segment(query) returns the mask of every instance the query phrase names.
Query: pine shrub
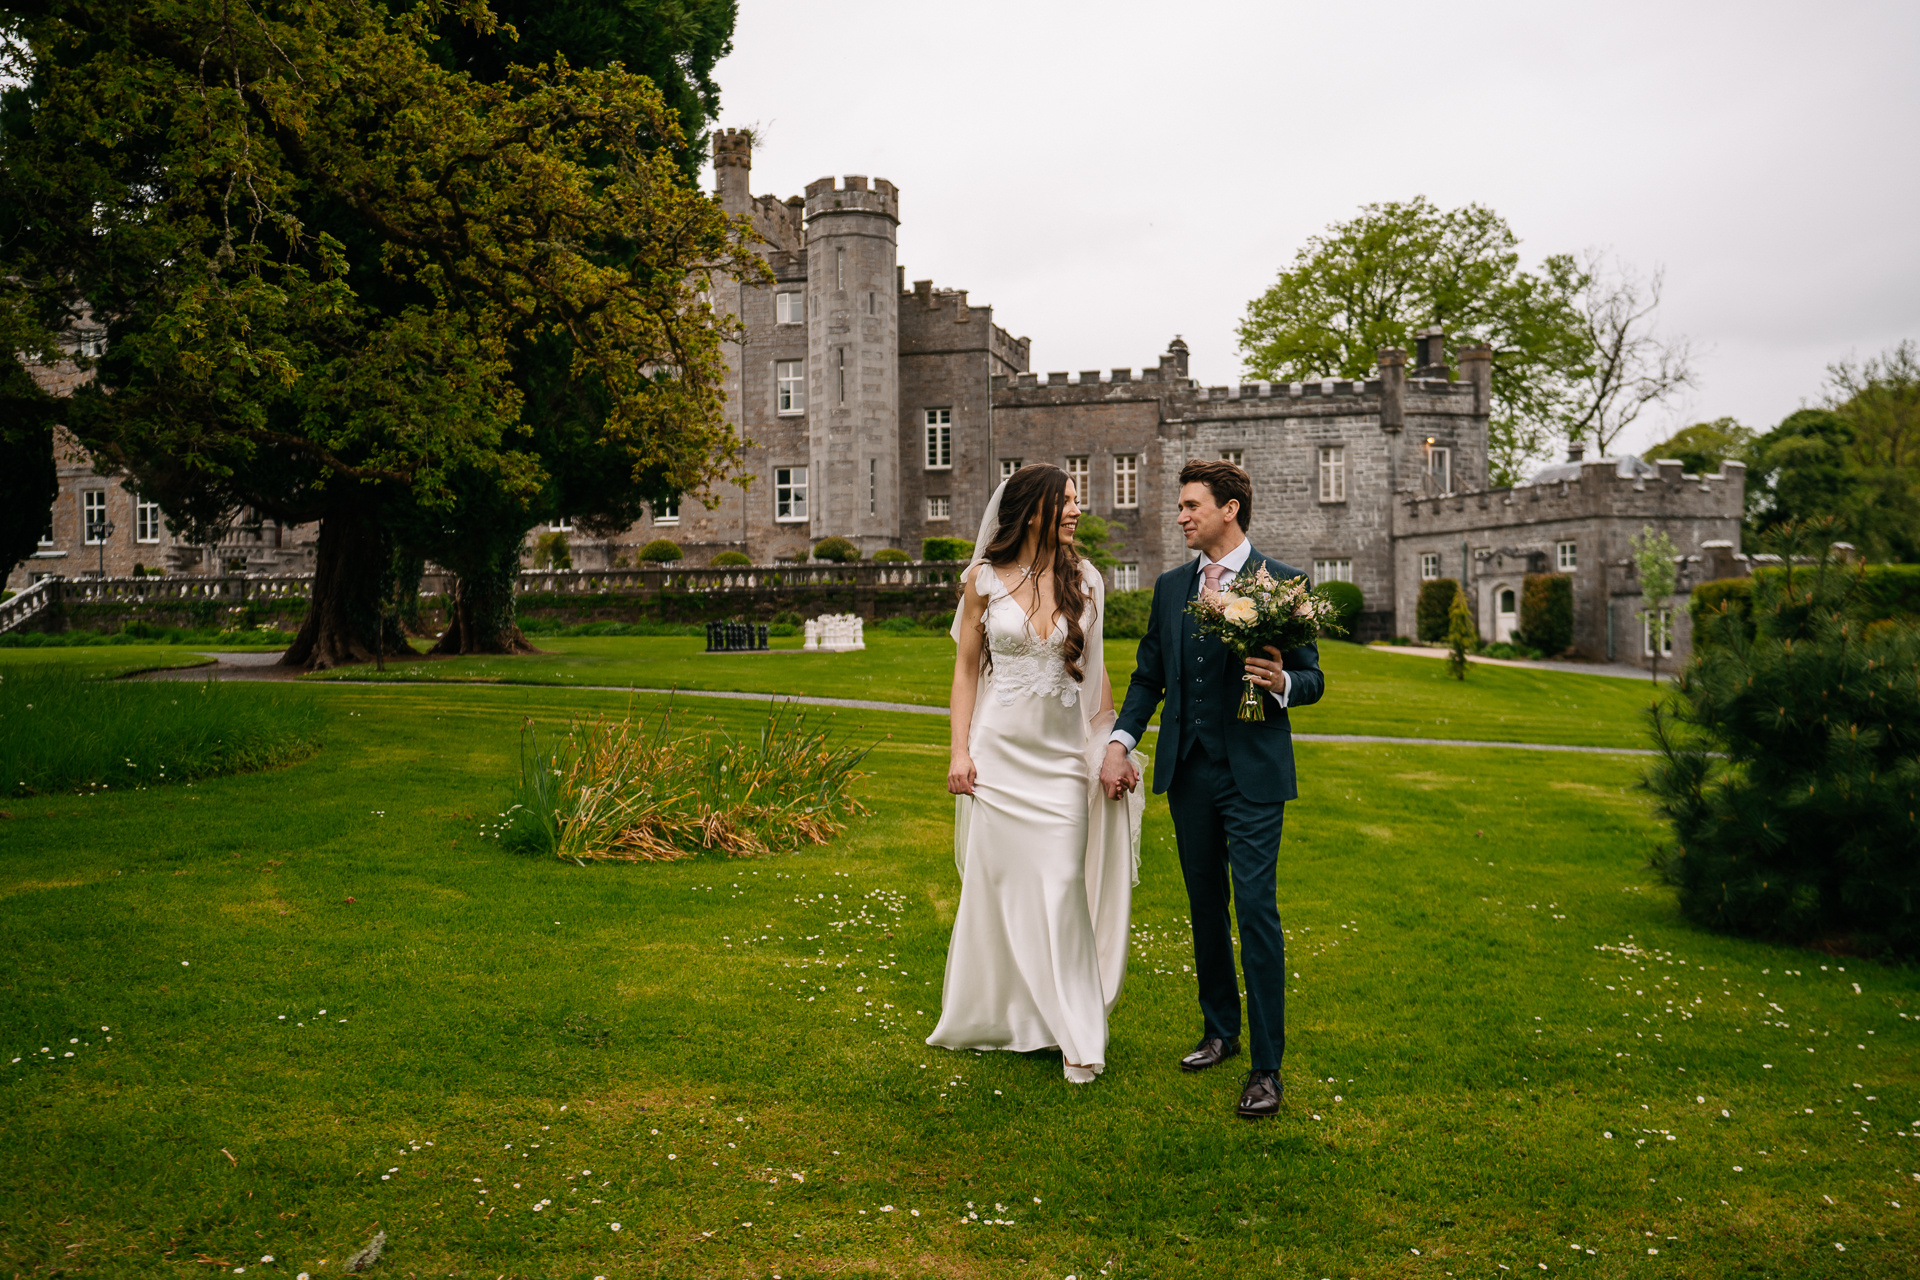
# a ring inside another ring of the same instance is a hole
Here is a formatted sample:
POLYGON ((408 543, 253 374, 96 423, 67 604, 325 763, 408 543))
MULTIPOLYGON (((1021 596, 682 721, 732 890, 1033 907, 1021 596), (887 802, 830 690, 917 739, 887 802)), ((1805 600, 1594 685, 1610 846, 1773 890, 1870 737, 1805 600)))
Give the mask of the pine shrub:
POLYGON ((1456 591, 1449 607, 1446 641, 1449 647, 1449 669, 1455 679, 1464 680, 1468 664, 1467 655, 1479 647, 1480 637, 1465 593, 1456 591))
POLYGON ((1448 631, 1451 606, 1460 589, 1457 580, 1450 578, 1436 578, 1422 582, 1416 606, 1416 638, 1422 642, 1437 643, 1445 641, 1448 631))
POLYGON ((1526 574, 1523 584, 1520 605, 1520 633, 1514 637, 1517 642, 1549 656, 1558 656, 1571 646, 1573 635, 1573 602, 1571 576, 1563 573, 1526 574))
POLYGON ((1920 950, 1920 630, 1897 623, 1862 624, 1857 617, 1860 577, 1822 558, 1817 566, 1764 574, 1754 582, 1744 622, 1731 593, 1703 622, 1716 633, 1681 674, 1672 706, 1655 705, 1650 714, 1660 755, 1646 781, 1676 837, 1654 865, 1677 891, 1682 912, 1702 926, 1757 937, 1911 955, 1920 950))

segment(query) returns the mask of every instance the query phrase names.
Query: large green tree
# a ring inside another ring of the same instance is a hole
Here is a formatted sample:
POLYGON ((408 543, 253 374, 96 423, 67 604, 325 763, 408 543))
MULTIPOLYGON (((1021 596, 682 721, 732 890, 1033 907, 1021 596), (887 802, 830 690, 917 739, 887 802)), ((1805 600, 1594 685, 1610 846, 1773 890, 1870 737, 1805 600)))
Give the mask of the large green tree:
POLYGON ((109 352, 64 412, 102 464, 122 467, 191 534, 219 526, 244 507, 287 522, 322 521, 312 610, 287 660, 317 666, 364 659, 391 642, 380 608, 400 534, 487 492, 536 508, 554 480, 530 440, 516 356, 547 338, 565 342, 564 371, 604 406, 587 420, 597 450, 636 486, 698 492, 735 466, 739 444, 722 416, 723 344, 733 328, 707 304, 706 279, 761 271, 749 235, 688 183, 680 125, 651 83, 620 68, 574 68, 561 60, 484 83, 436 54, 451 20, 484 38, 499 27, 480 0, 429 0, 398 12, 372 0, 137 0, 112 6, 48 0, 15 8, 12 31, 28 74, 0 105, 0 309, 41 336, 64 332, 86 301, 109 323, 109 352))
POLYGON ((1552 439, 1569 380, 1589 373, 1593 346, 1577 299, 1588 281, 1580 262, 1571 255, 1551 255, 1536 272, 1521 269, 1517 238, 1505 220, 1483 205, 1444 211, 1422 196, 1409 201, 1374 204, 1308 240, 1271 287, 1251 302, 1238 328, 1239 348, 1249 377, 1286 380, 1374 377, 1380 347, 1412 348, 1416 333, 1435 324, 1446 328, 1450 342, 1485 342, 1493 348, 1492 482, 1511 483, 1528 460, 1543 453, 1552 439))
POLYGON ((1729 416, 1693 424, 1645 450, 1642 455, 1649 462, 1661 459, 1680 460, 1689 473, 1700 475, 1713 474, 1727 460, 1748 462, 1756 433, 1729 416))

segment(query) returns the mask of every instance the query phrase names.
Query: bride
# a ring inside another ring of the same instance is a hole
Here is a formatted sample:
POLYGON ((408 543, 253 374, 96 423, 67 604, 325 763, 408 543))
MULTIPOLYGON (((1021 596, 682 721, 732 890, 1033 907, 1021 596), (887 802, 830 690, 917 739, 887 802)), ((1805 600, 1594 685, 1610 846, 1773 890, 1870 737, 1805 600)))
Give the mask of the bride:
POLYGON ((941 1019, 926 1043, 951 1049, 1060 1050, 1069 1082, 1088 1083, 1104 1069, 1109 1017, 1124 978, 1132 885, 1136 884, 1142 797, 1131 791, 1109 801, 1098 783, 1099 764, 1116 716, 1103 660, 1104 584, 1098 570, 1074 550, 1074 534, 1080 515, 1074 483, 1061 468, 1037 463, 1018 469, 990 499, 951 634, 958 646, 953 684, 949 789, 956 797, 955 856, 963 886, 947 959, 941 1019))

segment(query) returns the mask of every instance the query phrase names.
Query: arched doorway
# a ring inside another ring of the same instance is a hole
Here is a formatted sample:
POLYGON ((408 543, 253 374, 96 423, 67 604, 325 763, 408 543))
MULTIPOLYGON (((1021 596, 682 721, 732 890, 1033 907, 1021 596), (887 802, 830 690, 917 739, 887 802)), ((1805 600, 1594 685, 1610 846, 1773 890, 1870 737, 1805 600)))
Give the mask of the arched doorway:
POLYGON ((1507 584, 1498 584, 1493 589, 1494 613, 1494 624, 1492 640, 1496 642, 1509 642, 1517 625, 1517 589, 1507 584))

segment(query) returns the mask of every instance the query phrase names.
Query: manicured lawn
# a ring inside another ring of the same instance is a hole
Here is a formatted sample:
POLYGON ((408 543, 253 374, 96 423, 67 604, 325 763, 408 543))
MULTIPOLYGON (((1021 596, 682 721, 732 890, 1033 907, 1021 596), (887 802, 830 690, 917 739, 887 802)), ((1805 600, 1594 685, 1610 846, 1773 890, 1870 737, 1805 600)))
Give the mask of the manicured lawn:
POLYGON ((204 653, 171 645, 90 645, 70 647, 23 648, 0 648, 0 678, 10 667, 41 667, 56 666, 106 678, 112 678, 139 671, 210 665, 215 661, 204 653))
MULTIPOLYGON (((1656 839, 1630 758, 1420 747, 1302 745, 1303 799, 1290 809, 1279 896, 1292 943, 1286 1115, 1256 1127, 1229 1115, 1238 1077, 1173 1068, 1197 1033, 1183 895, 1163 803, 1150 802, 1130 982, 1115 1014, 1108 1073, 1090 1088, 1066 1086, 1056 1058, 929 1050, 956 894, 941 719, 842 712, 833 721, 879 743, 866 793, 874 815, 834 845, 771 861, 584 867, 511 858, 480 834, 514 765, 519 724, 612 709, 654 715, 661 700, 541 688, 239 688, 319 699, 326 746, 297 767, 127 795, 17 800, 0 826, 0 1124, 0 1264, 25 1275, 333 1274, 378 1226, 390 1239, 377 1274, 487 1276, 1489 1276, 1888 1276, 1913 1274, 1920 1193, 1920 983, 1912 972, 1703 935, 1683 925, 1643 868, 1656 839)), ((707 725, 752 730, 759 712, 749 704, 689 700, 707 725)), ((1589 706, 1539 709, 1527 732, 1581 734, 1589 706)), ((1415 686, 1369 714, 1440 696, 1415 686)))
MULTIPOLYGON (((1608 677, 1475 665, 1464 683, 1450 679, 1443 663, 1374 652, 1352 644, 1328 643, 1320 649, 1330 688, 1326 703, 1294 713, 1296 731, 1611 746, 1646 746, 1641 715, 1654 696, 1651 684, 1608 677)), ((951 679, 952 645, 944 635, 908 636, 869 633, 867 650, 842 654, 706 655, 701 639, 673 637, 540 637, 542 655, 391 662, 384 678, 367 668, 342 668, 318 678, 453 681, 778 692, 945 706, 951 679)), ((1123 701, 1138 642, 1109 641, 1106 654, 1117 698, 1123 701)))

